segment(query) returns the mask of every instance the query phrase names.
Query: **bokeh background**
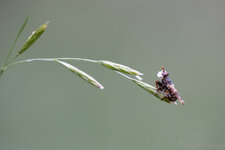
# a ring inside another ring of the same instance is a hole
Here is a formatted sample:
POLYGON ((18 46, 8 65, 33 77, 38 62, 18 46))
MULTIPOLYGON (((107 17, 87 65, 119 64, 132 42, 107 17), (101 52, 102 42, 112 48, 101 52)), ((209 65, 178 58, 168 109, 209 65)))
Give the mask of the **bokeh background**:
POLYGON ((68 61, 94 77, 105 86, 105 90, 100 90, 88 84, 58 64, 47 62, 35 62, 19 65, 8 70, 4 73, 0 81, 0 150, 7 150, 138 150, 147 150, 151 149, 158 150, 225 150, 225 91, 224 69, 225 61, 225 0, 87 0, 0 0, 0 64, 2 64, 14 39, 26 16, 30 17, 29 21, 17 44, 16 49, 20 48, 32 31, 45 22, 50 21, 49 27, 42 37, 25 53, 16 60, 40 57, 76 57, 111 60, 134 68, 144 73, 144 81, 153 85, 157 79, 156 74, 160 69, 161 65, 165 66, 185 102, 184 106, 176 106, 162 102, 125 78, 99 65, 85 62, 68 61))

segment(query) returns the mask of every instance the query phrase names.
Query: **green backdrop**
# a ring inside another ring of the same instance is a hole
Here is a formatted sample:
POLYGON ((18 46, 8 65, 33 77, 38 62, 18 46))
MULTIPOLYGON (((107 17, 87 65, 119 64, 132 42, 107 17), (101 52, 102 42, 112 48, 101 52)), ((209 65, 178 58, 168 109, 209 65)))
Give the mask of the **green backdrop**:
POLYGON ((15 37, 26 16, 30 17, 29 21, 16 46, 17 50, 21 47, 31 32, 45 22, 50 21, 49 27, 42 37, 26 52, 18 60, 40 57, 76 57, 111 60, 134 68, 144 73, 144 81, 153 85, 157 79, 156 74, 160 69, 161 65, 165 66, 182 97, 185 101, 185 105, 171 105, 160 101, 128 80, 109 70, 98 65, 85 62, 70 62, 94 77, 105 86, 105 90, 100 90, 88 84, 58 64, 47 62, 35 62, 19 65, 8 70, 4 73, 0 81, 0 150, 150 150, 225 150, 225 91, 224 69, 225 61, 225 1, 219 0, 87 0, 0 0, 0 64, 2 64, 15 37))

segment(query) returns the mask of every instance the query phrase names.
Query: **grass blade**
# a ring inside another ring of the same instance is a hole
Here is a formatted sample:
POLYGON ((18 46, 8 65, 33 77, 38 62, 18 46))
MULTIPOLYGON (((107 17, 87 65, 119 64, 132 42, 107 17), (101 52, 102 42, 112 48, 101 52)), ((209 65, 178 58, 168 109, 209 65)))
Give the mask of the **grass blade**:
POLYGON ((7 64, 10 56, 11 55, 17 41, 25 27, 27 23, 29 18, 27 17, 24 22, 17 35, 12 44, 8 54, 5 61, 5 66, 7 64))

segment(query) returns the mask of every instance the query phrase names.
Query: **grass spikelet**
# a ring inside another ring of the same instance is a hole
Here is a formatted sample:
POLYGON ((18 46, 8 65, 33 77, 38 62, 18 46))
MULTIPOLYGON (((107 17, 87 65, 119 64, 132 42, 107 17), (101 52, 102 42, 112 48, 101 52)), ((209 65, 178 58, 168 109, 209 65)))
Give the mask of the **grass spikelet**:
POLYGON ((34 31, 32 33, 28 38, 24 45, 23 46, 20 50, 17 55, 19 55, 23 53, 33 44, 37 41, 37 40, 43 33, 47 28, 49 22, 47 22, 34 31))
POLYGON ((99 63, 105 67, 113 70, 128 74, 131 74, 137 76, 142 75, 144 74, 140 72, 127 66, 116 63, 109 61, 104 60, 100 60, 99 63))
POLYGON ((136 79, 130 77, 120 72, 116 71, 117 73, 132 81, 142 88, 148 92, 161 100, 166 102, 169 103, 170 103, 169 99, 167 99, 163 93, 159 91, 156 91, 158 90, 154 87, 146 83, 136 79))
POLYGON ((92 77, 86 73, 82 71, 74 66, 68 63, 61 61, 57 60, 55 61, 59 63, 71 71, 75 74, 77 75, 89 83, 100 89, 104 89, 104 87, 97 81, 92 77))
POLYGON ((170 102, 166 97, 165 99, 165 95, 159 91, 159 92, 156 91, 158 90, 154 87, 144 82, 137 80, 132 80, 132 81, 145 90, 161 100, 166 101, 164 102, 170 103, 170 102))

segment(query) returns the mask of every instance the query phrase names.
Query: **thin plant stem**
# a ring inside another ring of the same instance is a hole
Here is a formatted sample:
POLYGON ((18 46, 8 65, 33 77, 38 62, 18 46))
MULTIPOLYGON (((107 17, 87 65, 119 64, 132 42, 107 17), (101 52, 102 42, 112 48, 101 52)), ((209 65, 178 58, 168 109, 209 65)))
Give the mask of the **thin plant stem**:
POLYGON ((79 58, 53 58, 51 59, 58 60, 74 60, 83 61, 90 62, 97 63, 100 61, 96 60, 89 59, 79 58))
POLYGON ((7 66, 15 60, 18 56, 17 54, 15 57, 5 64, 5 66, 7 66))
POLYGON ((97 63, 100 61, 95 60, 80 58, 35 58, 33 59, 28 59, 19 61, 12 64, 10 64, 4 67, 4 71, 5 70, 11 67, 19 64, 24 63, 35 61, 49 61, 64 60, 74 60, 83 61, 97 63))
POLYGON ((26 25, 28 21, 28 17, 27 17, 24 22, 17 35, 14 41, 13 42, 13 43, 10 49, 8 54, 4 63, 4 66, 8 65, 8 64, 14 60, 15 60, 17 56, 13 58, 10 62, 8 62, 9 60, 9 58, 11 55, 17 41, 21 34, 24 29, 24 28, 26 25))
POLYGON ((114 71, 117 73, 123 76, 128 79, 133 81, 134 80, 138 80, 133 78, 132 78, 118 71, 114 71))
POLYGON ((17 58, 17 54, 12 60, 9 61, 9 59, 12 53, 16 43, 18 40, 18 39, 20 36, 26 25, 28 21, 28 17, 27 16, 23 24, 15 38, 10 48, 6 58, 4 62, 2 68, 1 66, 0 75, 0 79, 3 73, 7 67, 5 66, 7 66, 13 61, 17 58))

